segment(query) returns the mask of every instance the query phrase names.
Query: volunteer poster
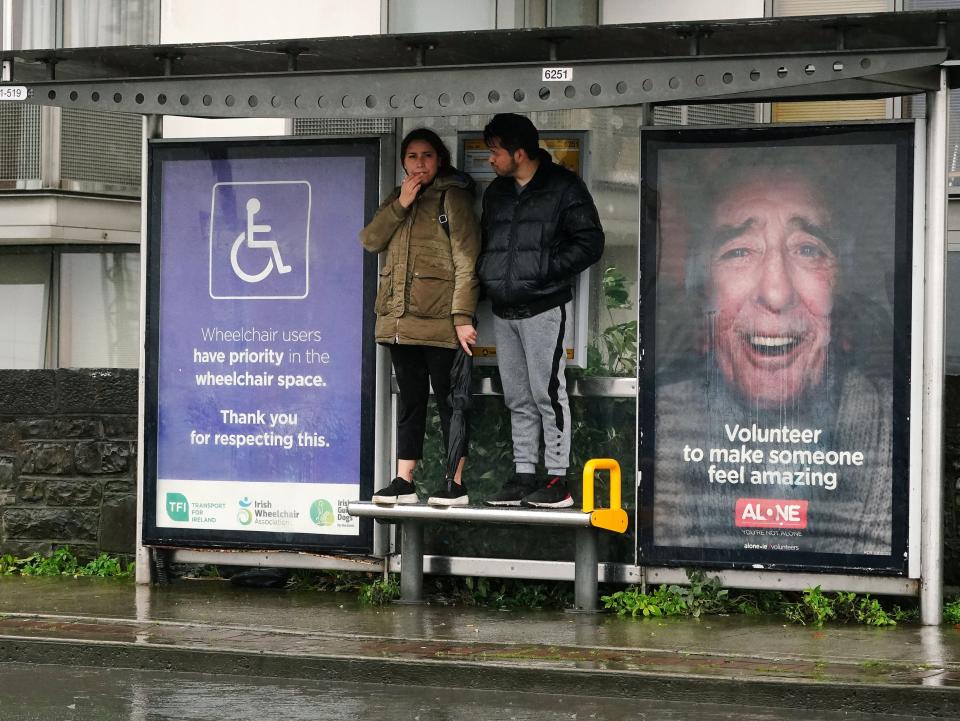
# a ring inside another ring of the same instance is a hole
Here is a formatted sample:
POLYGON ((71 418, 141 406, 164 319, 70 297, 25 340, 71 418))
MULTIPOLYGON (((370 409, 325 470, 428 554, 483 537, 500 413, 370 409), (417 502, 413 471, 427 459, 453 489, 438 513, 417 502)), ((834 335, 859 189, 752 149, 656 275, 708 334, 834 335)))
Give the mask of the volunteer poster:
POLYGON ((357 235, 376 206, 378 182, 377 142, 288 140, 155 142, 150 145, 148 396, 146 541, 286 548, 368 548, 369 528, 345 512, 347 503, 371 492, 373 355, 372 328, 367 328, 375 270, 359 243, 357 235))
POLYGON ((641 419, 642 517, 639 555, 648 562, 810 569, 849 569, 904 573, 907 531, 911 270, 914 129, 912 124, 861 124, 812 127, 659 130, 643 131, 642 245, 644 277, 652 279, 645 292, 641 419))

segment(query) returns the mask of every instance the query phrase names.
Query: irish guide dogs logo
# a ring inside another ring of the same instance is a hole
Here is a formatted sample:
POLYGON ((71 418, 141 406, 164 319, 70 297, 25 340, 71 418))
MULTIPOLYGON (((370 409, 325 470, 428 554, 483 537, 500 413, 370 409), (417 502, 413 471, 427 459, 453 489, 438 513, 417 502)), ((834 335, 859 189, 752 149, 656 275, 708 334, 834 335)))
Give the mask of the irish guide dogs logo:
POLYGON ((209 293, 213 299, 301 299, 307 297, 309 290, 309 228, 311 209, 311 185, 306 181, 264 181, 260 182, 223 182, 214 184, 212 192, 210 222, 209 293))
POLYGON ((327 526, 333 526, 335 519, 333 508, 330 502, 324 499, 317 499, 311 504, 310 511, 311 520, 317 525, 322 527, 327 526))
POLYGON ((183 494, 170 492, 166 494, 166 501, 165 506, 167 515, 172 521, 185 522, 189 520, 189 504, 188 500, 183 494))

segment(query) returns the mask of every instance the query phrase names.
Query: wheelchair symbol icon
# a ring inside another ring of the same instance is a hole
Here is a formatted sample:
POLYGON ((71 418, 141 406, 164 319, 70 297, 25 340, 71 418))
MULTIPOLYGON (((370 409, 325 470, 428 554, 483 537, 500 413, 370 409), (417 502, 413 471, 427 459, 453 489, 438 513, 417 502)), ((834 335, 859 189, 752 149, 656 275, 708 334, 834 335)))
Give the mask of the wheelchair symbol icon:
POLYGON ((276 267, 277 273, 284 274, 291 272, 292 267, 283 263, 278 244, 276 240, 270 239, 258 240, 256 236, 271 233, 271 225, 255 224, 254 217, 261 209, 261 204, 258 198, 250 198, 246 204, 246 230, 238 235, 231 248, 230 255, 231 266, 236 276, 248 283, 257 283, 267 278, 276 267), (244 247, 248 249, 267 249, 271 250, 271 256, 267 258, 265 266, 257 273, 248 273, 241 267, 238 257, 240 249, 244 247))

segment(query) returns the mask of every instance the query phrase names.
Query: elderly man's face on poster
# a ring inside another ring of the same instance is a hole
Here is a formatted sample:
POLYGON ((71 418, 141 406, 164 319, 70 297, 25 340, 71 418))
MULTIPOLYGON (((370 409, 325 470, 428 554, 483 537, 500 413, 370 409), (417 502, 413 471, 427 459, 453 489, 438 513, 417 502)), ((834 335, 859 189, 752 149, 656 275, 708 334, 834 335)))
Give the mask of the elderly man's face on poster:
POLYGON ((830 219, 823 200, 811 182, 801 176, 766 172, 734 187, 720 199, 713 212, 708 299, 716 360, 725 379, 751 406, 772 408, 792 402, 823 381, 831 335, 831 315, 838 272, 838 259, 827 238, 830 219))

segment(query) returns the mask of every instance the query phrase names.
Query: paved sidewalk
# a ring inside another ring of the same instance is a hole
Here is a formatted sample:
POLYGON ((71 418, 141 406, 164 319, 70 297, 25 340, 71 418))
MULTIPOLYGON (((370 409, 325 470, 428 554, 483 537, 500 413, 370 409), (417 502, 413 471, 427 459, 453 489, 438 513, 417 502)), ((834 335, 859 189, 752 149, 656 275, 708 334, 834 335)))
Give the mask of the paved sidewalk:
POLYGON ((726 703, 748 697, 751 704, 788 708, 829 709, 956 719, 960 714, 960 628, 910 626, 882 629, 855 626, 795 627, 774 618, 718 617, 635 621, 606 614, 504 611, 442 606, 360 607, 354 595, 236 588, 222 581, 181 581, 166 587, 145 587, 96 579, 0 578, 0 661, 153 669, 360 682, 377 682, 448 687, 452 677, 462 687, 553 693, 560 689, 585 695, 726 703))

